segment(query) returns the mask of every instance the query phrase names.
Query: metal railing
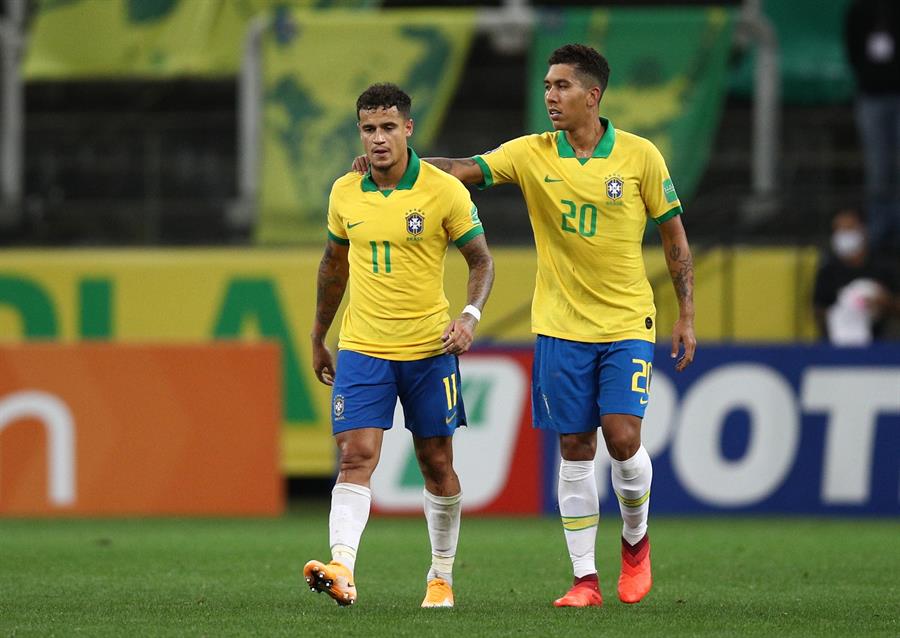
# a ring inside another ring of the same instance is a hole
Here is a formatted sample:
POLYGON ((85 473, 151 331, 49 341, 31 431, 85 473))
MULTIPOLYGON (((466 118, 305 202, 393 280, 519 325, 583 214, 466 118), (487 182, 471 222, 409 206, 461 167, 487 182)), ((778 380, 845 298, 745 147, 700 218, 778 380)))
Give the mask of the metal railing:
POLYGON ((5 0, 5 15, 0 16, 0 230, 15 226, 20 218, 23 187, 23 144, 24 114, 23 83, 19 69, 24 46, 25 0, 5 0))

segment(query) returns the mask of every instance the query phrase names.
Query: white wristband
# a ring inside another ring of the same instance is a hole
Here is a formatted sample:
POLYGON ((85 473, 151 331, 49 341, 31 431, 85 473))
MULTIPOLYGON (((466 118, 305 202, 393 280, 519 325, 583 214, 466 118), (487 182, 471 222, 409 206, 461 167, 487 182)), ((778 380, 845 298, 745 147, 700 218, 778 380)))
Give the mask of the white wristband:
POLYGON ((475 306, 470 304, 465 306, 462 311, 462 313, 466 313, 471 315, 477 320, 475 321, 480 321, 481 317, 481 311, 475 306))

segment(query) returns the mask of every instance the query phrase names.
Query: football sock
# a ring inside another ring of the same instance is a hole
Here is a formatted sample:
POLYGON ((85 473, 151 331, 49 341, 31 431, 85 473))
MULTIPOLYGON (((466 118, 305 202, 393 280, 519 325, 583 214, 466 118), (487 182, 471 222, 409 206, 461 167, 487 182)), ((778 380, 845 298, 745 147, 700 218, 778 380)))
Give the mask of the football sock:
POLYGON ((461 500, 461 492, 452 496, 443 497, 431 494, 427 489, 423 491, 424 499, 424 510, 432 551, 432 563, 426 579, 443 578, 452 586, 452 570, 457 548, 460 524, 461 500))
POLYGON ((641 446, 635 455, 624 461, 611 460, 611 468, 612 484, 618 499, 623 520, 623 538, 632 546, 646 535, 649 509, 649 500, 652 477, 652 465, 650 457, 645 448, 641 446))
POLYGON ((362 533, 366 525, 369 515, 371 499, 371 490, 365 486, 349 483, 338 483, 333 488, 330 514, 329 519, 329 537, 333 560, 342 563, 352 572, 354 571, 356 556, 362 533))
POLYGON ((559 473, 558 490, 558 503, 566 541, 575 577, 579 578, 596 573, 595 558, 595 548, 596 530, 599 520, 599 499, 593 461, 569 461, 561 458, 559 473))

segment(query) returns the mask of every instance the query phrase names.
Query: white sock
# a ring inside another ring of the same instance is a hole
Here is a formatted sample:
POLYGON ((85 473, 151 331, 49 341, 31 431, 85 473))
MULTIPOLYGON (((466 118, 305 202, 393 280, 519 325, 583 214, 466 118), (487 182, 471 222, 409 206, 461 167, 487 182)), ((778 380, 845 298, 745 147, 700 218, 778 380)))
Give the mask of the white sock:
POLYGON ((561 458, 559 471, 558 490, 558 501, 566 542, 576 578, 596 573, 595 556, 596 529, 599 521, 599 500, 594 468, 594 461, 569 461, 561 458))
POLYGON ((371 499, 371 490, 365 486, 349 483, 340 483, 335 485, 332 491, 332 497, 329 521, 329 535, 332 559, 343 564, 353 573, 355 565, 356 556, 362 533, 366 525, 369 515, 371 499))
POLYGON ((646 535, 649 510, 649 500, 652 477, 652 464, 649 455, 642 445, 635 455, 624 461, 611 460, 611 470, 612 484, 618 499, 623 520, 623 537, 629 544, 634 545, 646 535))
POLYGON ((461 492, 455 495, 445 497, 433 495, 427 489, 423 491, 424 499, 424 511, 432 549, 432 563, 426 579, 442 578, 452 585, 452 569, 456 553, 460 526, 461 492))

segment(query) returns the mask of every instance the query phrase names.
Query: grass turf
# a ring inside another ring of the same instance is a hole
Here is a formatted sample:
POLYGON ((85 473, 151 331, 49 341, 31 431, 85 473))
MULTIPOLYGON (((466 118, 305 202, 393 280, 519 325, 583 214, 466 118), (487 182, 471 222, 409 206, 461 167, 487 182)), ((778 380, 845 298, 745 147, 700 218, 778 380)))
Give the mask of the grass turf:
POLYGON ((327 596, 310 593, 298 573, 308 558, 328 559, 327 510, 317 506, 273 520, 134 519, 130 520, 0 520, 0 636, 243 635, 325 636, 532 636, 536 635, 683 636, 900 636, 900 520, 730 518, 656 518, 651 521, 655 584, 652 593, 639 605, 624 605, 616 599, 619 523, 610 516, 599 527, 597 556, 605 602, 602 609, 554 609, 550 603, 570 584, 570 567, 559 522, 553 519, 464 518, 455 573, 456 609, 419 610, 430 556, 423 518, 372 518, 364 535, 357 567, 358 605, 339 609, 327 596))

